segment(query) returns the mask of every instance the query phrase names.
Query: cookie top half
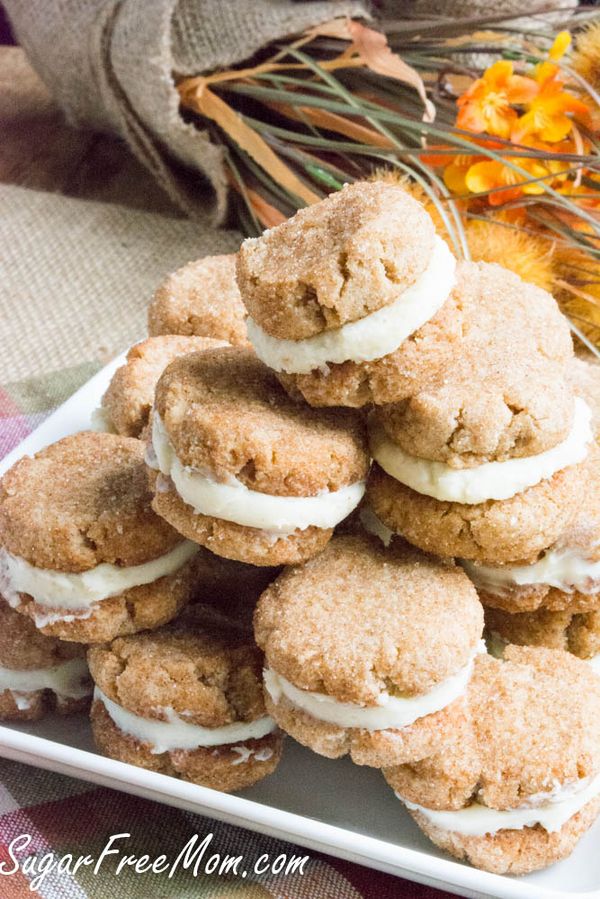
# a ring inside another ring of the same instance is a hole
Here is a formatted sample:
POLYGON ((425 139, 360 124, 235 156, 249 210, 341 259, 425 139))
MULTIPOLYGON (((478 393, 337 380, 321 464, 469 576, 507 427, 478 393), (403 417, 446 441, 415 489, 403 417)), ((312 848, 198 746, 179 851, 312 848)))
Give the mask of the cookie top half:
POLYGON ((144 457, 144 445, 138 440, 105 433, 81 432, 58 441, 31 457, 23 457, 0 480, 0 546, 39 568, 69 572, 83 572, 103 562, 123 566, 133 566, 150 560, 168 552, 182 540, 179 534, 153 512, 144 457))
POLYGON ((379 182, 356 182, 313 206, 302 209, 291 219, 265 232, 261 237, 244 241, 238 255, 237 274, 242 299, 251 317, 270 335, 277 338, 300 340, 360 319, 397 299, 425 270, 433 249, 435 232, 432 221, 421 205, 400 188, 379 182))
POLYGON ((387 550, 373 537, 353 535, 336 536, 320 555, 300 566, 286 570, 261 596, 255 614, 255 638, 265 653, 269 667, 300 689, 324 693, 342 702, 374 704, 384 691, 397 696, 424 694, 467 664, 482 634, 483 611, 473 587, 459 569, 397 543, 387 550))
POLYGON ((241 348, 226 348, 181 357, 170 364, 162 376, 156 390, 155 408, 181 465, 207 471, 221 482, 234 477, 247 487, 260 492, 284 496, 310 496, 325 491, 335 491, 365 478, 369 461, 364 423, 359 414, 351 410, 316 410, 290 399, 270 370, 248 350, 241 348))
POLYGON ((158 630, 115 639, 108 645, 93 647, 89 650, 88 661, 93 679, 103 693, 111 700, 134 714, 147 718, 166 719, 168 710, 172 710, 191 724, 209 727, 219 727, 238 721, 252 721, 265 714, 261 682, 262 656, 249 635, 204 607, 196 605, 190 607, 174 622, 158 630))
POLYGON ((440 377, 426 380, 399 402, 383 404, 375 411, 374 424, 384 429, 388 437, 413 456, 445 463, 454 467, 474 467, 488 462, 535 455, 553 447, 567 437, 573 421, 575 397, 570 373, 573 362, 572 342, 568 323, 551 295, 495 264, 462 262, 457 268, 457 280, 451 298, 461 333, 458 342, 448 342, 446 359, 440 377))
POLYGON ((241 299, 235 275, 236 254, 205 257, 191 262, 169 275, 157 289, 148 310, 148 329, 151 336, 170 334, 209 337, 226 341, 234 345, 243 345, 247 343, 245 322, 246 311, 241 299))
POLYGON ((371 428, 381 428, 392 441, 412 456, 433 461, 438 461, 457 468, 477 467, 488 462, 499 462, 536 455, 552 448, 566 439, 574 422, 575 397, 566 377, 564 365, 541 357, 511 358, 510 363, 491 365, 479 355, 473 359, 470 371, 452 371, 438 384, 425 389, 401 402, 376 408, 371 417, 371 428))

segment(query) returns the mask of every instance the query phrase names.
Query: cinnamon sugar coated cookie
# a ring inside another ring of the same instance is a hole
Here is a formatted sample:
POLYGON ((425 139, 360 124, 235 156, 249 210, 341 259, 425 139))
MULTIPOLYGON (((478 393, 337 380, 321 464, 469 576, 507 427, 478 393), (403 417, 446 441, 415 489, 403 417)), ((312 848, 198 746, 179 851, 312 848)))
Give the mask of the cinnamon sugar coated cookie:
POLYGON ((133 346, 128 352, 126 363, 116 371, 102 399, 100 414, 105 429, 126 436, 139 438, 148 423, 153 401, 156 384, 163 371, 174 358, 187 353, 229 345, 225 342, 203 337, 189 337, 173 335, 152 337, 133 346))
POLYGON ((255 638, 265 653, 266 707, 285 732, 320 754, 332 758, 350 754, 355 762, 377 767, 420 759, 436 751, 464 714, 464 695, 475 655, 482 650, 483 611, 471 584, 459 567, 427 557, 399 543, 387 549, 370 536, 340 535, 315 559, 285 571, 263 594, 255 612, 255 638))
POLYGON ((513 352, 510 366, 491 365, 481 355, 470 361, 468 372, 458 367, 440 383, 419 391, 401 402, 377 406, 370 417, 371 430, 377 429, 407 454, 425 460, 442 462, 454 468, 473 468, 489 462, 499 462, 532 456, 553 448, 567 438, 573 425, 574 413, 574 397, 565 377, 564 365, 527 354, 522 357, 513 352))
POLYGON ((90 703, 92 688, 85 656, 85 647, 41 634, 30 619, 13 610, 0 595, 0 720, 17 720, 26 721, 37 720, 50 712, 55 711, 62 715, 75 714, 86 710, 90 703))
POLYGON ((469 714, 439 755, 411 764, 384 769, 385 777, 421 828, 433 842, 456 857, 496 874, 522 874, 547 866, 567 856, 597 816, 600 806, 600 678, 584 662, 563 651, 509 646, 502 661, 484 655, 477 658, 468 691, 469 714))
POLYGON ((585 465, 569 467, 504 501, 490 500, 475 504, 441 501, 412 489, 386 474, 376 463, 371 470, 367 487, 367 499, 374 513, 384 525, 424 551, 446 556, 454 556, 495 566, 499 564, 519 561, 532 562, 565 531, 583 500, 585 489, 585 465))
POLYGON ((106 433, 84 432, 65 438, 30 457, 21 458, 0 480, 0 576, 4 595, 15 608, 32 618, 42 633, 79 642, 100 642, 122 634, 161 625, 171 619, 193 596, 197 545, 182 539, 180 534, 152 511, 142 442, 106 433))
POLYGON ((153 508, 186 537, 225 557, 258 565, 274 565, 300 562, 321 550, 331 537, 333 527, 349 514, 362 498, 369 460, 363 419, 350 410, 315 410, 291 400, 270 371, 248 349, 226 348, 178 358, 166 369, 157 386, 151 437, 147 457, 155 487, 153 508))
POLYGON ((384 361, 428 321, 435 320, 431 333, 446 341, 455 323, 441 312, 454 283, 455 261, 445 242, 435 235, 432 221, 421 205, 400 188, 379 182, 358 182, 299 212, 292 219, 243 244, 238 255, 237 275, 241 294, 249 314, 247 322, 248 336, 259 357, 276 372, 292 395, 302 394, 314 406, 342 405, 358 407, 375 398, 376 389, 370 390, 368 364, 372 363, 384 389, 394 389, 394 371, 384 361), (312 378, 320 379, 322 389, 311 392, 312 378))
POLYGON ((283 736, 265 710, 261 682, 262 657, 249 635, 201 607, 190 607, 173 623, 157 631, 116 639, 109 645, 90 648, 89 665, 96 686, 91 716, 94 738, 100 751, 113 758, 219 790, 232 791, 249 786, 275 771, 281 754, 283 736))
POLYGON ((249 238, 242 243, 237 260, 237 277, 243 301, 252 319, 273 337, 298 341, 358 320, 397 299, 425 270, 433 249, 435 235, 432 221, 422 207, 405 192, 393 186, 380 183, 359 182, 345 187, 322 201, 299 211, 290 219, 267 231, 260 238, 249 238))
POLYGON ((474 368, 496 375, 533 363, 538 359, 561 363, 571 360, 573 349, 568 323, 551 295, 495 264, 462 262, 457 266, 454 286, 439 309, 403 339, 398 346, 381 357, 371 360, 363 358, 320 367, 305 373, 281 373, 280 377, 286 388, 300 394, 312 405, 344 405, 359 406, 373 402, 379 405, 399 402, 430 387, 439 388, 448 376, 468 382, 474 368))
POLYGON ((170 334, 213 338, 223 340, 234 345, 247 345, 245 321, 246 311, 240 297, 235 275, 236 259, 235 253, 217 256, 207 257, 191 262, 167 277, 157 290, 148 310, 148 329, 151 336, 170 334))
POLYGON ((582 466, 581 477, 584 484, 583 497, 568 525, 555 541, 531 560, 503 565, 488 565, 463 560, 463 566, 473 581, 484 604, 511 612, 532 612, 536 610, 583 612, 600 608, 600 451, 594 450, 586 464, 582 466))

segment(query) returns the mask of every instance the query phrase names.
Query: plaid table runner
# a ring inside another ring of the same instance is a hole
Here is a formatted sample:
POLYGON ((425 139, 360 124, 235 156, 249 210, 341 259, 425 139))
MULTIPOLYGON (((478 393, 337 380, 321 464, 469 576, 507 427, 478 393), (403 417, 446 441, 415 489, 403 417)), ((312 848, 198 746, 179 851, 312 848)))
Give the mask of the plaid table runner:
MULTIPOLYGON (((0 759, 0 899, 24 899, 32 896, 50 899, 172 899, 360 899, 442 899, 445 894, 355 865, 325 856, 213 820, 13 762, 0 759), (200 841, 213 834, 208 852, 244 857, 251 864, 264 854, 271 860, 282 854, 308 857, 302 873, 249 875, 244 879, 231 874, 194 876, 193 870, 178 866, 170 877, 170 869, 162 873, 137 873, 128 865, 117 875, 117 864, 124 854, 137 857, 148 855, 152 861, 163 853, 172 862, 196 833, 200 841), (106 857, 95 874, 93 864, 83 864, 73 873, 74 861, 87 856, 97 862, 111 835, 131 834, 113 845, 121 854, 106 857), (38 864, 24 871, 23 860, 34 853, 38 864), (68 870, 57 870, 59 859, 72 856, 68 870)), ((49 375, 9 383, 0 388, 0 456, 6 454, 100 367, 100 362, 79 364, 49 375)))

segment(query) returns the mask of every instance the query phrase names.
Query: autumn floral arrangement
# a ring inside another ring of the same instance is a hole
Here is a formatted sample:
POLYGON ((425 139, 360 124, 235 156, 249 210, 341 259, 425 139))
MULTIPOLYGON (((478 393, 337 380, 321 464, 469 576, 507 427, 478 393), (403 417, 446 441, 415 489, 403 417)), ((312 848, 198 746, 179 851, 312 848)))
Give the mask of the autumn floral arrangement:
POLYGON ((578 339, 599 355, 600 335, 600 13, 580 8, 557 35, 542 20, 536 29, 525 33, 491 15, 489 20, 384 22, 379 29, 351 20, 335 20, 267 51, 247 66, 178 82, 183 114, 211 130, 212 138, 223 147, 237 219, 247 234, 259 233, 347 182, 367 177, 397 181, 426 204, 439 230, 460 257, 502 262, 526 279, 554 292, 568 315, 578 339))

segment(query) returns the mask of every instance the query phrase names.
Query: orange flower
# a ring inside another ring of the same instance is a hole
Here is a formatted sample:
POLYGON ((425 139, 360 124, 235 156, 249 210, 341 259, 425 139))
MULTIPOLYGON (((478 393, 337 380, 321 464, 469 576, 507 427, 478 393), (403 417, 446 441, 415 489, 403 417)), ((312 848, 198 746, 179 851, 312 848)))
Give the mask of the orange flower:
POLYGON ((539 93, 528 105, 528 111, 514 122, 511 132, 511 139, 516 142, 522 142, 528 135, 536 134, 543 142, 556 143, 564 139, 572 130, 573 122, 568 113, 574 114, 585 120, 589 118, 589 110, 585 103, 579 100, 572 94, 565 90, 563 82, 554 76, 549 76, 541 84, 539 93))
POLYGON ((570 31, 564 30, 558 33, 548 54, 550 60, 555 61, 560 60, 570 46, 572 41, 570 31))
MULTIPOLYGON (((491 206, 497 206, 518 198, 523 194, 536 195, 543 193, 544 189, 540 181, 528 182, 524 176, 510 168, 500 161, 492 160, 485 160, 474 164, 470 167, 465 176, 465 183, 468 190, 472 193, 485 193, 489 192, 488 201, 491 206)), ((514 163, 527 172, 531 179, 543 178, 549 184, 554 172, 540 160, 529 158, 513 158, 514 163)))
POLYGON ((530 102, 539 90, 539 85, 532 79, 514 74, 512 61, 498 61, 488 68, 481 78, 476 80, 465 94, 458 99, 459 112, 457 119, 457 127, 478 133, 483 132, 505 138, 510 136, 511 129, 517 118, 517 113, 511 106, 530 102))
POLYGON ((527 104, 527 112, 516 121, 511 130, 511 139, 516 142, 521 142, 528 136, 534 134, 543 141, 555 144, 568 136, 574 124, 568 114, 574 114, 584 120, 589 120, 589 107, 575 96, 566 90, 559 67, 554 63, 562 57, 570 45, 571 37, 569 31, 562 31, 557 36, 549 52, 549 60, 541 63, 535 68, 535 79, 539 86, 539 91, 527 104))
POLYGON ((457 154, 449 165, 444 169, 443 178, 445 184, 451 192, 459 195, 468 193, 469 189, 466 183, 466 177, 468 172, 479 157, 467 154, 457 154))

